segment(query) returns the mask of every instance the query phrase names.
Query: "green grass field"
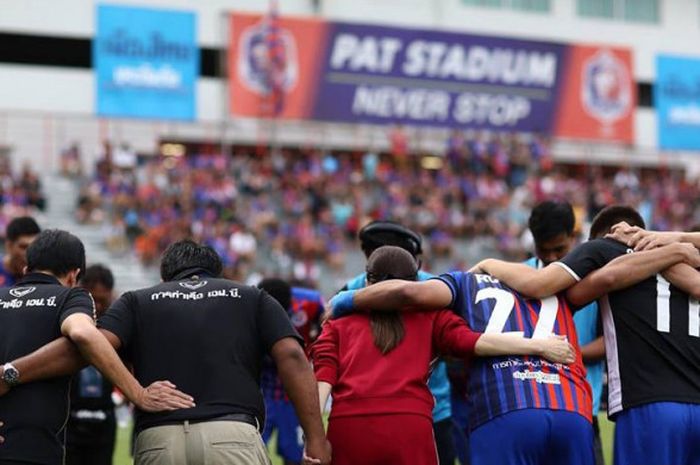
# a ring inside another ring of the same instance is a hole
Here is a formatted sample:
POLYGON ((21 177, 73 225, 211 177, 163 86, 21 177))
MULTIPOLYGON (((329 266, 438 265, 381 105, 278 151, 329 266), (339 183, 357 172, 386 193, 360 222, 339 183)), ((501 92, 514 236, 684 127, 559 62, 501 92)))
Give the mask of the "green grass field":
MULTIPOLYGON (((130 428, 118 428, 117 443, 114 458, 114 465, 131 465, 132 461, 129 452, 129 446, 130 428)), ((603 447, 606 464, 611 465, 612 461, 613 423, 609 422, 605 414, 601 414, 599 417, 603 447)), ((273 465, 284 465, 275 452, 275 439, 273 435, 271 442, 271 457, 273 465)))

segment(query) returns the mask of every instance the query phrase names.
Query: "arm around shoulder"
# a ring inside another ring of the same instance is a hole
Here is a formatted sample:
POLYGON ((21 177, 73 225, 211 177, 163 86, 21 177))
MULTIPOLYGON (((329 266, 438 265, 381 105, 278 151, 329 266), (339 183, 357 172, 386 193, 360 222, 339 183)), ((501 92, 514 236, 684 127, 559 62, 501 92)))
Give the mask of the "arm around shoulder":
POLYGON ((486 273, 499 280, 520 293, 533 298, 543 298, 557 293, 571 286, 576 282, 576 278, 564 267, 557 263, 553 263, 542 269, 537 270, 521 263, 512 263, 493 259, 482 262, 481 269, 486 273))
POLYGON ((664 278, 674 285, 688 294, 693 298, 700 301, 700 271, 684 263, 679 263, 665 270, 662 274, 664 278))
POLYGON ((353 297, 353 307, 358 310, 431 310, 445 308, 452 302, 452 292, 447 284, 439 279, 432 279, 425 281, 419 281, 389 280, 374 284, 356 292, 353 297))
POLYGON ((520 334, 494 333, 482 334, 475 347, 476 356, 526 355, 534 355, 543 357, 555 363, 573 363, 575 360, 575 349, 567 341, 565 336, 555 336, 545 339, 539 339, 525 338, 520 334))
POLYGON ((689 244, 674 243, 666 246, 647 251, 629 253, 619 256, 603 267, 593 272, 567 292, 567 298, 573 305, 584 305, 610 292, 631 286, 677 263, 685 261, 700 265, 698 261, 700 257, 696 248, 689 244))

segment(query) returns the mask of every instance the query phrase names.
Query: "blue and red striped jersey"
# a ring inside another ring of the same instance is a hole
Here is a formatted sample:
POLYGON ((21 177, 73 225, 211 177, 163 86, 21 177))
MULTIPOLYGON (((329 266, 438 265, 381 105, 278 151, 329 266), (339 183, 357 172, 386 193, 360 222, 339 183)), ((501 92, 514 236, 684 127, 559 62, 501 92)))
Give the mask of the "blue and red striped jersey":
POLYGON ((5 257, 0 256, 0 287, 10 287, 14 285, 16 281, 15 277, 5 268, 3 258, 5 257))
POLYGON ((562 296, 552 296, 541 300, 525 298, 490 276, 465 272, 451 272, 437 277, 449 286, 453 296, 451 308, 462 315, 472 330, 485 333, 519 333, 528 338, 546 338, 553 334, 566 336, 577 351, 577 360, 571 365, 556 364, 535 356, 511 356, 475 358, 472 362, 468 385, 470 425, 471 430, 498 416, 511 411, 528 408, 538 408, 569 411, 580 414, 591 421, 591 390, 586 380, 571 309, 562 296))
POLYGON ((324 312, 324 303, 322 295, 319 291, 307 288, 293 287, 292 292, 291 307, 288 311, 292 324, 302 337, 307 347, 314 341, 319 334, 320 328, 320 321, 324 312))
MULTIPOLYGON (((320 330, 320 321, 324 312, 324 301, 320 292, 312 289, 293 287, 290 307, 287 311, 292 324, 303 339, 307 350, 318 335, 320 330)), ((261 387, 265 398, 275 400, 288 400, 274 364, 270 357, 265 358, 261 375, 261 387)))

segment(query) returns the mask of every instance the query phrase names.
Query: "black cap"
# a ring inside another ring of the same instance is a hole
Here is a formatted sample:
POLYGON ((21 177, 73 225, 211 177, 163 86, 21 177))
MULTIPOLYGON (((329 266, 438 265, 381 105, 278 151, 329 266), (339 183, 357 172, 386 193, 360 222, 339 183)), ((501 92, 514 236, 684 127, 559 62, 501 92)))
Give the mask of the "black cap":
POLYGON ((422 254, 422 241, 420 235, 406 227, 391 221, 378 220, 370 223, 365 226, 359 231, 358 236, 361 242, 361 247, 368 257, 373 251, 382 246, 388 245, 401 247, 415 257, 422 254))

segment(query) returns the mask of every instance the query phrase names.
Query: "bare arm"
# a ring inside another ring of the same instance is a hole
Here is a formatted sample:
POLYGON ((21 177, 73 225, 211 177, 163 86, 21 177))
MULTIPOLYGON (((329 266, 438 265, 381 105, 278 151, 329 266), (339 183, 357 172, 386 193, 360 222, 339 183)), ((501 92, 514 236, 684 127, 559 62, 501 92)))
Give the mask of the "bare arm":
POLYGON ((535 298, 543 298, 557 293, 571 286, 576 283, 576 279, 563 268, 556 264, 551 264, 544 268, 537 270, 521 263, 512 263, 494 259, 488 259, 481 262, 476 268, 503 282, 513 289, 527 296, 535 298))
POLYGON ((636 226, 631 226, 624 221, 615 225, 611 229, 611 233, 606 236, 617 240, 637 250, 648 250, 679 242, 685 242, 693 244, 696 248, 700 248, 700 232, 664 231, 649 231, 636 226))
POLYGON ((398 280, 390 280, 371 285, 356 292, 353 297, 353 308, 360 310, 394 310, 398 309, 411 310, 433 310, 448 307, 452 300, 452 294, 448 285, 437 279, 419 282, 398 280))
POLYGON ((581 352, 582 358, 584 363, 594 363, 599 361, 605 358, 605 349, 604 338, 601 336, 593 341, 581 347, 581 352))
POLYGON ((616 258, 602 268, 595 271, 567 291, 567 298, 573 305, 582 306, 610 292, 631 286, 671 266, 684 261, 700 266, 700 254, 696 248, 690 244, 682 244, 678 243, 646 251, 622 255, 616 258))
POLYGON ((318 384, 319 402, 320 412, 323 414, 332 390, 332 385, 328 383, 323 381, 319 381, 318 384))
POLYGON ((546 339, 538 339, 524 338, 519 334, 489 333, 481 336, 477 342, 475 348, 475 354, 479 356, 522 355, 534 355, 543 357, 555 363, 565 363, 567 364, 575 362, 575 350, 567 341, 565 336, 556 336, 546 339))
POLYGON ((310 457, 321 460, 321 463, 330 463, 330 446, 325 437, 325 433, 319 408, 320 404, 316 381, 310 364, 300 344, 294 338, 286 337, 273 344, 271 351, 271 355, 276 364, 279 376, 290 399, 293 404, 306 438, 307 453, 310 457))
POLYGON ((77 313, 69 316, 64 320, 61 326, 62 333, 73 341, 87 361, 91 363, 141 409, 145 411, 155 411, 174 410, 180 408, 189 408, 194 406, 193 399, 187 395, 175 390, 173 385, 167 382, 166 386, 159 386, 157 394, 142 387, 120 360, 113 346, 103 334, 96 328, 92 319, 87 314, 77 313))
MULTIPOLYGON (((74 343, 68 338, 64 336, 51 342, 31 353, 11 362, 21 374, 20 382, 24 384, 40 380, 71 375, 88 365, 86 361, 74 343)), ((99 330, 116 350, 121 346, 119 339, 113 334, 104 330, 99 330)), ((0 366, 0 374, 3 370, 0 366)))
POLYGON ((680 263, 669 268, 662 273, 665 279, 694 298, 700 301, 700 272, 686 263, 680 263))
POLYGON ((70 375, 75 373, 86 366, 87 363, 74 343, 68 337, 60 337, 29 354, 11 362, 17 369, 21 375, 20 381, 22 384, 39 380, 70 375))

